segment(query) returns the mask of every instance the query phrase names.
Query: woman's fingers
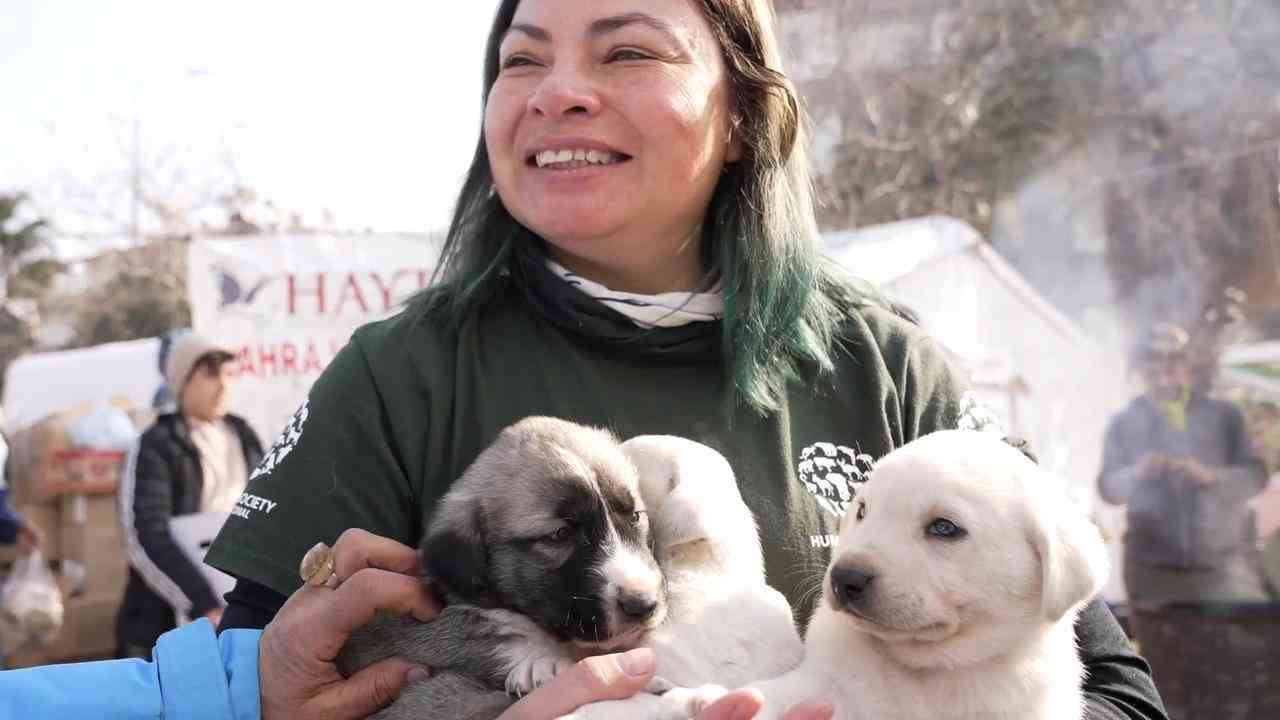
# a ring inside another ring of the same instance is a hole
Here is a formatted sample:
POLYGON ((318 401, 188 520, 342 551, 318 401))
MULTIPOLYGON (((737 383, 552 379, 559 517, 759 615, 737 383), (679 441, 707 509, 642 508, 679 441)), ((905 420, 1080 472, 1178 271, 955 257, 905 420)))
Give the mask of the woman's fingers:
POLYGON ((381 569, 408 575, 419 576, 423 574, 422 558, 419 552, 394 540, 378 536, 358 528, 351 528, 341 533, 333 548, 333 565, 339 582, 345 581, 360 570, 367 568, 381 569))
POLYGON ((707 707, 697 715, 697 720, 751 720, 763 705, 763 699, 756 690, 738 690, 729 693, 707 707))
POLYGON ((381 569, 365 568, 352 575, 333 590, 319 589, 315 592, 331 592, 333 596, 329 611, 332 629, 341 633, 344 640, 351 633, 367 624, 380 611, 401 615, 410 615, 422 622, 430 621, 438 615, 441 608, 427 585, 418 578, 381 569))
POLYGON ((498 720, 546 720, 568 714, 579 707, 590 702, 628 698, 645 687, 653 675, 656 667, 653 652, 650 648, 639 648, 620 654, 590 657, 580 661, 549 683, 523 698, 500 716, 498 720))
POLYGON ((344 681, 333 684, 318 696, 308 710, 316 712, 322 717, 345 718, 366 718, 393 702, 409 682, 430 676, 426 670, 401 658, 389 658, 364 668, 344 681))
POLYGON ((350 635, 381 611, 403 615, 410 614, 424 622, 434 618, 440 608, 429 587, 416 573, 411 576, 370 565, 405 567, 406 550, 416 558, 416 553, 393 541, 381 542, 371 536, 347 535, 332 552, 323 553, 323 570, 327 573, 329 563, 346 568, 363 566, 348 575, 343 583, 305 584, 292 594, 259 639, 259 669, 261 713, 264 720, 283 720, 300 717, 322 720, 352 720, 366 717, 398 695, 406 683, 426 671, 398 658, 387 659, 344 679, 333 662, 350 635))

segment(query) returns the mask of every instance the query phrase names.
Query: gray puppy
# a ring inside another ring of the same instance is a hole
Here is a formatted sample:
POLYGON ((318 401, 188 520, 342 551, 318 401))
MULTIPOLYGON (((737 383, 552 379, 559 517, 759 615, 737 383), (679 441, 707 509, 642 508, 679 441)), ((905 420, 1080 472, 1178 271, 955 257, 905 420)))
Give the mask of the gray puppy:
POLYGON ((547 417, 529 417, 507 428, 477 458, 440 502, 421 542, 428 576, 447 607, 436 620, 426 623, 384 614, 350 638, 337 659, 339 670, 348 676, 385 657, 400 656, 432 668, 433 677, 411 684, 393 704, 373 717, 383 720, 433 718, 494 719, 518 697, 548 681, 578 657, 633 647, 666 617, 666 602, 662 577, 653 554, 647 518, 635 470, 614 436, 606 431, 547 417))

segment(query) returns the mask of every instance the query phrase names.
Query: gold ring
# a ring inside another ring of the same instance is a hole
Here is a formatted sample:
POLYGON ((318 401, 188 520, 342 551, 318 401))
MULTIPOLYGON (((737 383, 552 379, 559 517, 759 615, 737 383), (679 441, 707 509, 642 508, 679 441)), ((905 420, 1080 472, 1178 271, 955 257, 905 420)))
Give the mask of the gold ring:
POLYGON ((299 567, 300 576, 305 583, 315 586, 324 586, 332 579, 336 578, 336 573, 333 561, 333 550, 326 544, 320 541, 304 554, 299 567))

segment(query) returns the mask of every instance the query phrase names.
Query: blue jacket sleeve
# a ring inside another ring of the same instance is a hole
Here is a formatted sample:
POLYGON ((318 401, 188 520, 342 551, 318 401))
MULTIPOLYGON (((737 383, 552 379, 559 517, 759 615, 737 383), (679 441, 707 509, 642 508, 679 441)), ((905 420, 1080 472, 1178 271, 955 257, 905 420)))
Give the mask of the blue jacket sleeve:
POLYGON ((0 720, 16 720, 20 718, 130 720, 257 720, 260 716, 257 664, 258 630, 230 630, 217 637, 210 622, 203 619, 160 636, 153 653, 154 661, 118 660, 46 666, 0 672, 0 720))
POLYGON ((8 489, 0 482, 0 544, 11 544, 16 541, 17 532, 22 523, 21 519, 9 504, 8 495, 8 489))

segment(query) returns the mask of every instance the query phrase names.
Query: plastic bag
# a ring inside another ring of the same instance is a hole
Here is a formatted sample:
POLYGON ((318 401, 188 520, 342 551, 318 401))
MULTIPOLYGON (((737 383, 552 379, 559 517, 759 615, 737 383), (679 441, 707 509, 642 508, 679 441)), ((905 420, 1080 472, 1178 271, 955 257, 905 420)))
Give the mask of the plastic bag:
POLYGON ((68 428, 68 433, 74 446, 97 449, 125 451, 129 450, 140 434, 128 414, 119 408, 112 405, 99 405, 73 421, 68 428))
POLYGON ((6 653, 29 646, 44 647, 54 642, 63 624, 64 607, 60 590, 42 552, 37 550, 20 557, 14 564, 11 572, 0 591, 0 640, 6 653))

